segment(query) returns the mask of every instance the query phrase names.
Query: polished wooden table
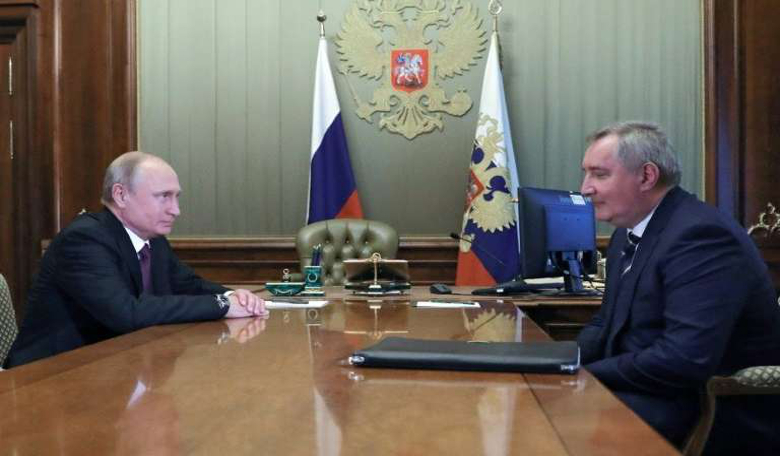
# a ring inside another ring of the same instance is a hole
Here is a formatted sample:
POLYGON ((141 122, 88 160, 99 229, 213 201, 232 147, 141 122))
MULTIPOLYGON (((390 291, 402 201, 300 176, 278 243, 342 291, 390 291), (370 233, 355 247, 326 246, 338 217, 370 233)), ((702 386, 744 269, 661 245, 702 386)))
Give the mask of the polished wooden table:
POLYGON ((331 304, 321 309, 274 310, 267 321, 246 319, 153 327, 0 373, 0 454, 25 455, 181 454, 366 455, 657 455, 678 453, 584 370, 572 376, 356 368, 345 362, 351 352, 387 336, 463 340, 543 340, 548 337, 512 303, 485 299, 480 309, 427 309, 411 306, 409 299, 354 301, 331 292, 331 304))

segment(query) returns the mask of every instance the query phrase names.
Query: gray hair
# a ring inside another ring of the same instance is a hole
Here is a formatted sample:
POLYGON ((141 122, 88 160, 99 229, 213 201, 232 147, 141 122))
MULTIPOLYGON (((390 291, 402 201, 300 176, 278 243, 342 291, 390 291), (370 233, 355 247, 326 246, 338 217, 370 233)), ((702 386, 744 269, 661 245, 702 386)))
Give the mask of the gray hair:
POLYGON ((681 174, 680 164, 675 152, 666 135, 658 125, 654 123, 638 121, 627 121, 611 124, 601 129, 589 136, 587 140, 589 145, 605 137, 613 135, 618 138, 617 156, 624 167, 630 171, 635 172, 646 163, 654 163, 660 170, 659 183, 667 187, 672 187, 680 184, 681 174))
POLYGON ((125 153, 113 160, 106 170, 103 183, 102 190, 101 201, 104 205, 108 205, 114 202, 112 192, 114 184, 120 184, 128 188, 129 191, 133 191, 134 184, 141 164, 147 161, 160 158, 153 155, 138 151, 134 151, 125 153))

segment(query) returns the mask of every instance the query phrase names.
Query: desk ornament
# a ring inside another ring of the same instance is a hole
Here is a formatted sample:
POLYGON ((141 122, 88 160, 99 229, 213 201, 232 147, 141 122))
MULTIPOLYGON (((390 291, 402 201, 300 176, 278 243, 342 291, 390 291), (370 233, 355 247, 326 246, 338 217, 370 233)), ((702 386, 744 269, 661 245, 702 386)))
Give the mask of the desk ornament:
POLYGON ((344 260, 346 279, 345 288, 351 290, 356 294, 365 295, 395 295, 402 294, 411 287, 407 261, 396 259, 383 259, 379 253, 373 253, 370 258, 344 260))
POLYGON ((311 263, 307 266, 303 266, 303 272, 305 284, 303 291, 301 293, 302 296, 324 296, 324 291, 322 290, 323 282, 321 261, 322 249, 322 244, 317 244, 312 251, 311 263))
POLYGON ((265 286, 268 291, 277 296, 292 296, 301 293, 305 286, 305 282, 294 282, 290 281, 290 274, 288 269, 283 269, 282 282, 267 282, 265 286))
POLYGON ((322 266, 305 266, 303 271, 304 275, 304 288, 300 295, 307 296, 324 296, 324 292, 322 289, 322 266))

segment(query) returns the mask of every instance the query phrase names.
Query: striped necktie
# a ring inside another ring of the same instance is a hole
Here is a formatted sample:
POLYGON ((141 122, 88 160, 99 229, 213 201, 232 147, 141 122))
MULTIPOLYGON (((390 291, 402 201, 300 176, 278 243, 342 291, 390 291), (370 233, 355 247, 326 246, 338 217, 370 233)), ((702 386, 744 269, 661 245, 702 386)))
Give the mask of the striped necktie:
POLYGON ((624 246, 622 251, 621 266, 621 276, 624 275, 631 269, 637 248, 641 238, 637 236, 630 232, 628 232, 624 246))

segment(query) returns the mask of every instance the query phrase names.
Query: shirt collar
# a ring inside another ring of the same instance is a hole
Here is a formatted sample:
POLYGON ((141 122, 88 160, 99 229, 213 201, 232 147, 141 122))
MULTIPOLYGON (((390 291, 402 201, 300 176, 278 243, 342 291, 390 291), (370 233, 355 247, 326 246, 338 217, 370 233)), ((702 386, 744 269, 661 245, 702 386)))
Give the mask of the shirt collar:
POLYGON ((643 235, 654 213, 658 207, 658 205, 656 205, 649 214, 636 225, 632 228, 627 231, 641 238, 643 235))
POLYGON ((144 246, 149 244, 149 242, 144 240, 141 238, 131 230, 126 227, 124 227, 129 236, 134 248, 135 252, 138 253, 144 246))

